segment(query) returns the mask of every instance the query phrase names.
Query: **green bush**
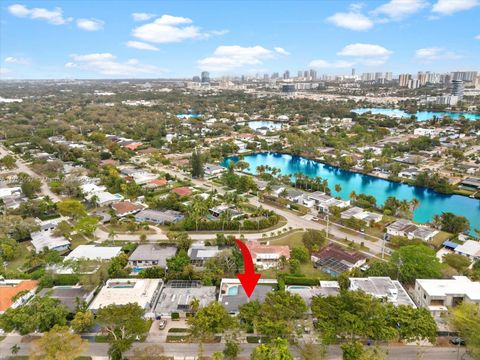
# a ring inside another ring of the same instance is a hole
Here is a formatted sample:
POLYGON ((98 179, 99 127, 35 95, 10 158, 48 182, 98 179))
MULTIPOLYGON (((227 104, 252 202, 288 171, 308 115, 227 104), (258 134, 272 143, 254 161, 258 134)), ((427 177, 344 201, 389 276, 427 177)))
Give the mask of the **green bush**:
POLYGON ((177 312, 172 312, 171 315, 171 319, 175 321, 175 320, 179 320, 180 318, 180 314, 177 312))

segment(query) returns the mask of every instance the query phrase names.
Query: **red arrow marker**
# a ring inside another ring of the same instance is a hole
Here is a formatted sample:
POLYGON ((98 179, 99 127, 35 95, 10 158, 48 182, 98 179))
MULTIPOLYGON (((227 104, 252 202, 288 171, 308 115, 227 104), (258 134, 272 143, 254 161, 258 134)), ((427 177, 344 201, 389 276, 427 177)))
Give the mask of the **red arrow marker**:
POLYGON ((251 254, 247 246, 243 242, 239 240, 234 240, 240 249, 242 253, 244 262, 244 268, 245 272, 242 274, 236 274, 241 283, 246 295, 250 298, 261 276, 261 274, 254 272, 254 267, 251 254))

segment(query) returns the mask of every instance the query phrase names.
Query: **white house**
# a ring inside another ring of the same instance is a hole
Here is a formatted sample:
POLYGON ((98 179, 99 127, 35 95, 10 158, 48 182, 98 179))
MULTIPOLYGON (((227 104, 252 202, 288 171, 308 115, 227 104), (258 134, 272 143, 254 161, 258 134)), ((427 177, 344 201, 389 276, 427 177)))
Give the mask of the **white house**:
POLYGON ((468 257, 471 261, 476 261, 480 259, 480 241, 468 240, 462 244, 456 247, 454 251, 458 254, 468 257))

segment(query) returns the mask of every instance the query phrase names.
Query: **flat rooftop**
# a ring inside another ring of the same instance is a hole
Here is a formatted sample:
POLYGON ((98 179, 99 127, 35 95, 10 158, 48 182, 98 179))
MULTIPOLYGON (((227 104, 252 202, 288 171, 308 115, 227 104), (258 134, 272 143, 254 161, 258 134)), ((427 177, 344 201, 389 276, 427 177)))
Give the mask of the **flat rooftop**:
POLYGON ((102 288, 90 305, 89 309, 94 311, 98 309, 112 304, 119 305, 125 305, 129 303, 136 303, 144 309, 150 309, 154 303, 161 287, 164 282, 160 279, 110 279, 102 288))
POLYGON ((480 301, 480 282, 471 281, 467 276, 455 276, 451 279, 416 279, 417 284, 421 286, 428 295, 432 297, 444 297, 448 295, 464 295, 473 301, 480 301))
POLYGON ((200 304, 199 303, 201 309, 210 303, 216 300, 216 286, 202 286, 199 281, 186 281, 176 280, 168 283, 162 289, 158 301, 155 306, 154 310, 155 314, 165 316, 171 315, 172 312, 188 312, 190 309, 190 305, 193 299, 198 299, 200 304))
POLYGON ((80 245, 76 248, 65 257, 64 261, 85 259, 90 260, 109 260, 118 255, 121 251, 122 247, 112 247, 89 245, 80 245))
POLYGON ((40 291, 37 296, 42 297, 46 296, 48 294, 51 298, 58 299, 62 305, 66 306, 71 313, 76 312, 77 304, 77 298, 81 301, 88 303, 90 299, 90 295, 93 295, 92 291, 89 291, 84 288, 80 286, 58 286, 51 288, 45 288, 40 291))
POLYGON ((226 308, 229 313, 234 314, 238 312, 240 306, 253 300, 257 300, 263 302, 269 292, 274 290, 277 285, 277 280, 273 279, 260 279, 249 300, 241 284, 239 279, 228 278, 224 278, 221 282, 218 301, 226 308))
POLYGON ((349 278, 350 284, 350 290, 360 290, 377 298, 385 298, 389 302, 395 305, 407 305, 416 308, 416 306, 406 291, 399 282, 388 277, 369 277, 367 278, 349 278))

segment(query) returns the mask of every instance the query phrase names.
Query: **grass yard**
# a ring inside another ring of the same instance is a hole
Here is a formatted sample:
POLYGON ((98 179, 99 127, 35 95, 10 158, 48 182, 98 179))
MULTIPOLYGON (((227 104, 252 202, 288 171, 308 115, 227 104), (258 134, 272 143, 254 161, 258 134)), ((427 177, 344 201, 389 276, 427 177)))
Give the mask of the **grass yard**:
POLYGON ((451 237, 453 236, 451 235, 453 234, 442 231, 438 231, 440 232, 434 236, 431 242, 431 244, 435 246, 435 248, 439 248, 443 243, 445 241, 451 237))
POLYGON ((84 245, 90 242, 91 240, 85 237, 83 234, 78 233, 71 236, 71 249, 73 249, 79 246, 80 245, 84 245))
POLYGON ((28 247, 32 246, 31 245, 30 242, 20 242, 18 248, 19 256, 13 260, 9 262, 8 261, 7 270, 13 271, 16 271, 24 264, 29 253, 28 247))
POLYGON ((268 240, 271 244, 278 245, 287 245, 291 247, 299 246, 303 245, 302 240, 302 238, 304 231, 299 230, 297 231, 293 231, 288 233, 284 235, 281 235, 277 237, 269 239, 268 240))

